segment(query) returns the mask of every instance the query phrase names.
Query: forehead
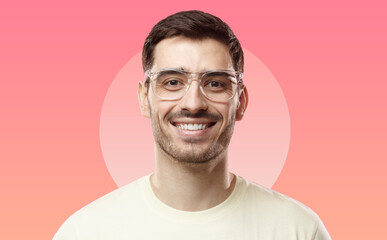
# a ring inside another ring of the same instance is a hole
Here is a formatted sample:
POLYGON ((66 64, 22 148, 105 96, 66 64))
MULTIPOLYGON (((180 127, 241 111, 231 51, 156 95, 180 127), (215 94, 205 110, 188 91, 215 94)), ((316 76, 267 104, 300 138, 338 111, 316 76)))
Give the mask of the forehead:
POLYGON ((198 40, 179 36, 179 37, 168 38, 161 41, 156 45, 154 52, 154 61, 152 69, 154 71, 164 68, 182 68, 187 71, 198 72, 219 69, 224 69, 233 70, 232 58, 231 58, 228 47, 224 44, 216 40, 208 38, 198 40))

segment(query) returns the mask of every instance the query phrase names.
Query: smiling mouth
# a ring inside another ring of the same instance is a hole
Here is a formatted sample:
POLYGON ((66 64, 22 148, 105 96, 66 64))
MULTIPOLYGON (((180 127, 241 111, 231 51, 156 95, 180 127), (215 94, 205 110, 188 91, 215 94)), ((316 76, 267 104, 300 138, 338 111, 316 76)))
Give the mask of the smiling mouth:
POLYGON ((217 123, 215 122, 198 123, 194 123, 178 122, 172 122, 172 125, 178 128, 179 129, 183 130, 194 131, 205 130, 215 125, 217 123))

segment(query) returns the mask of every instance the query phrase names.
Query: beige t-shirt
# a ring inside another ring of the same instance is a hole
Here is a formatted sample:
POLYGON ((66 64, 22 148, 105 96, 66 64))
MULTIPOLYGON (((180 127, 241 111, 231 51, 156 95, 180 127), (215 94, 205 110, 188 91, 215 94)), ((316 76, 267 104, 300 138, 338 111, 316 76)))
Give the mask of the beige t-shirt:
POLYGON ((274 191, 249 181, 237 176, 236 185, 231 195, 222 203, 207 210, 195 212, 189 212, 173 209, 162 202, 156 197, 151 188, 149 175, 139 179, 100 198, 73 214, 61 227, 55 235, 53 240, 122 240, 152 240, 156 239, 181 240, 229 240, 251 240, 255 239, 266 240, 326 240, 330 239, 329 235, 320 219, 313 211, 302 204, 292 199, 274 191))

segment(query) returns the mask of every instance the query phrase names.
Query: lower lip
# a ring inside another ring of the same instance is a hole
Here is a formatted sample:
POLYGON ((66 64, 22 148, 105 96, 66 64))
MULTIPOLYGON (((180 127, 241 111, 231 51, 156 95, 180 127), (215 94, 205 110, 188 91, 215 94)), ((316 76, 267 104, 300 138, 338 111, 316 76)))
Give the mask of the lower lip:
POLYGON ((187 130, 181 129, 170 123, 175 130, 176 128, 176 132, 177 130, 178 135, 185 137, 200 137, 206 134, 214 125, 203 130, 187 130))

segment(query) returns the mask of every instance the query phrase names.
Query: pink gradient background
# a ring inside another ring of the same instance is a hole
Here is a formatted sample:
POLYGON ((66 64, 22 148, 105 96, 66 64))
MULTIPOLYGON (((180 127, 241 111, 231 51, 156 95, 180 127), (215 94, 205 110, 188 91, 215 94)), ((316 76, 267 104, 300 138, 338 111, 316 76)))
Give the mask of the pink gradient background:
POLYGON ((304 203, 316 211, 324 222, 333 239, 385 239, 387 164, 387 49, 386 16, 387 4, 383 1, 326 1, 319 3, 308 1, 273 1, 262 3, 254 1, 198 1, 192 3, 144 1, 135 5, 124 1, 68 1, 64 3, 49 1, 14 1, 0 4, 0 168, 1 199, 0 212, 0 239, 50 239, 68 216, 89 202, 117 188, 107 169, 101 151, 99 137, 100 114, 105 97, 111 83, 124 64, 140 51, 146 35, 157 21, 178 10, 199 9, 218 15, 231 26, 245 48, 258 57, 270 70, 278 81, 288 104, 291 125, 290 148, 285 165, 273 188, 304 203))

